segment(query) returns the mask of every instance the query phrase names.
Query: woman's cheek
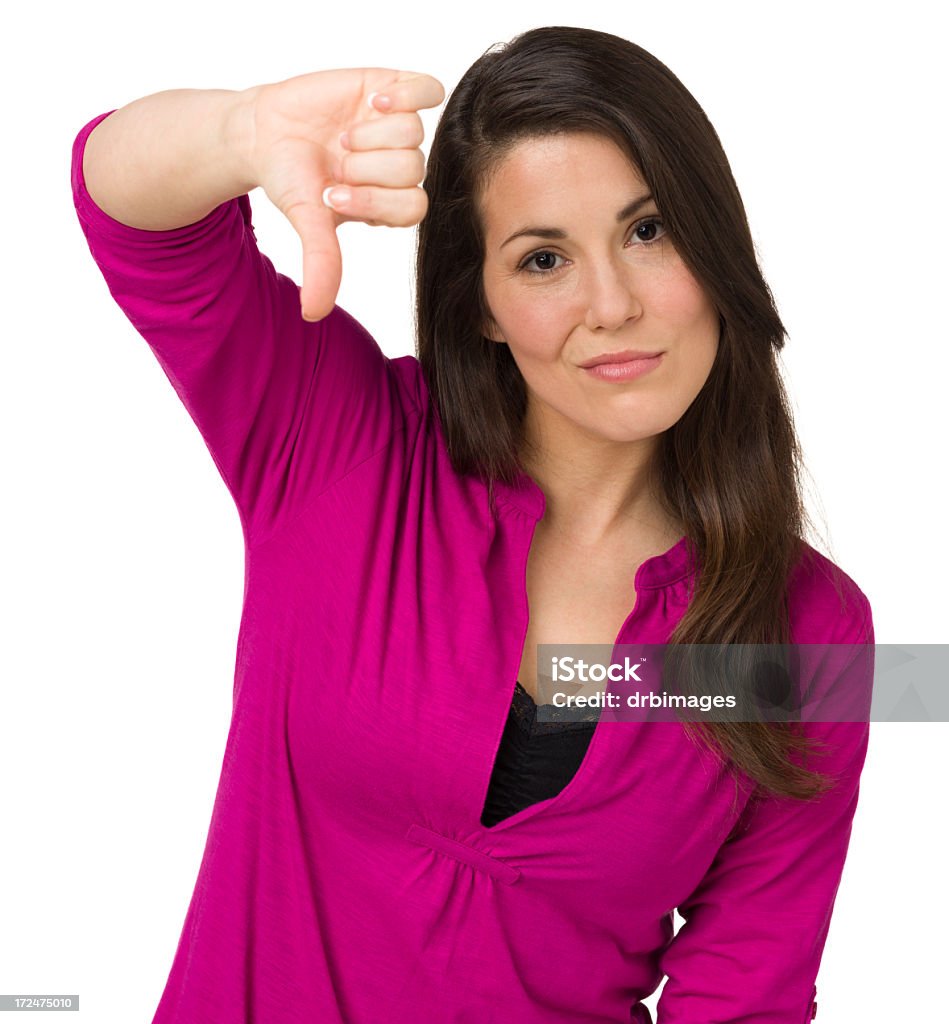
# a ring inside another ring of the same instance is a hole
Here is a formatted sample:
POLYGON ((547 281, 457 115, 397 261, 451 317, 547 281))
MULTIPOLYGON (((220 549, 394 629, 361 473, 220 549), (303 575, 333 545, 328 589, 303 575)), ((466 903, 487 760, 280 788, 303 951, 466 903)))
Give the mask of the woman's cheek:
POLYGON ((539 297, 523 305, 515 315, 514 329, 525 347, 537 358, 552 360, 559 358, 560 350, 570 331, 569 315, 562 300, 554 296, 549 295, 544 297, 539 297))
POLYGON ((678 320, 684 324, 705 324, 713 310, 712 305, 699 284, 680 260, 676 273, 670 275, 666 288, 662 290, 661 297, 662 315, 672 321, 678 320))
POLYGON ((507 310, 504 325, 504 336, 511 351, 520 359, 526 358, 532 360, 542 358, 545 347, 543 341, 543 319, 530 307, 519 308, 512 307, 507 310))

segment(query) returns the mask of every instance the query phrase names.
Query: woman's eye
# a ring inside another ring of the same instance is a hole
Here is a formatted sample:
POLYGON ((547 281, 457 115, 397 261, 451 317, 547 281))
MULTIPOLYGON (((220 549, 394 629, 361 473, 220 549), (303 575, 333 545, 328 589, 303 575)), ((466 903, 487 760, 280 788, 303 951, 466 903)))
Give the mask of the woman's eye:
POLYGON ((556 261, 563 258, 556 254, 548 251, 543 251, 530 254, 521 265, 521 269, 525 269, 529 272, 534 273, 547 273, 553 270, 559 269, 556 261))
POLYGON ((664 235, 665 231, 662 222, 659 218, 649 218, 638 223, 634 227, 631 238, 641 243, 647 244, 656 241, 664 235))
MULTIPOLYGON (((550 251, 542 250, 530 254, 523 260, 518 269, 538 276, 558 271, 563 265, 563 257, 550 251)), ((662 239, 666 233, 660 217, 651 217, 642 220, 634 225, 630 237, 630 242, 635 242, 641 245, 649 245, 662 239)))

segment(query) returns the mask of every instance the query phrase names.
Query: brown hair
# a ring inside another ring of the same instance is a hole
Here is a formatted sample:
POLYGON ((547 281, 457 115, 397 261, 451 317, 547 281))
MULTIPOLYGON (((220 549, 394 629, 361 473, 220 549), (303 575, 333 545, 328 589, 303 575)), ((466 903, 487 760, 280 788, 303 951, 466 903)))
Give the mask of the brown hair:
MULTIPOLYGON (((662 503, 695 545, 701 566, 689 608, 669 639, 672 644, 788 644, 787 584, 809 521, 802 498, 800 448, 776 359, 786 333, 758 263, 744 207, 718 136, 695 98, 665 65, 636 44, 605 32, 571 27, 546 27, 528 31, 479 57, 452 92, 432 140, 424 185, 430 204, 418 232, 416 321, 418 357, 441 423, 455 471, 484 478, 494 503, 493 481, 521 473, 527 388, 507 346, 484 338, 481 331, 489 316, 482 285, 484 239, 476 200, 494 168, 518 141, 562 132, 593 132, 613 140, 629 157, 651 191, 672 244, 719 311, 721 331, 717 357, 703 389, 678 422, 661 436, 655 469, 662 503)), ((718 752, 731 767, 772 793, 805 799, 829 789, 828 779, 795 762, 794 755, 811 751, 811 743, 791 722, 685 723, 686 731, 718 752)))

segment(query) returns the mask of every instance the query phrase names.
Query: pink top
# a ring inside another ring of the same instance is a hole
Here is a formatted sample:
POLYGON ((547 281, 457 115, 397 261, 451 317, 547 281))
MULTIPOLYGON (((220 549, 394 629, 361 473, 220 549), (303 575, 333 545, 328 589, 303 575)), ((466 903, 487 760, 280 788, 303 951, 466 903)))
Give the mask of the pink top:
MULTIPOLYGON (((498 744, 507 719, 527 628, 526 558, 545 495, 529 476, 500 489, 496 517, 481 483, 455 474, 417 359, 387 357, 361 325, 339 307, 315 325, 300 317, 298 286, 257 250, 248 195, 221 204, 197 224, 151 232, 119 224, 93 203, 81 177, 84 142, 104 113, 81 128, 72 148, 72 189, 82 230, 113 297, 156 356, 200 432, 238 509, 245 543, 245 585, 229 734, 204 857, 154 1024, 627 1024, 652 1020, 641 1001, 669 976, 659 1003, 659 1024, 804 1024, 814 1013, 815 982, 851 832, 868 737, 867 723, 810 724, 834 751, 818 768, 839 775, 839 786, 816 803, 735 796, 730 774, 675 723, 598 723, 581 767, 563 791, 487 828, 479 822, 498 744), (674 907, 686 921, 673 937, 674 907)), ((797 643, 873 643, 870 604, 853 580, 809 546, 790 585, 791 639, 797 643)), ((638 567, 618 643, 664 643, 686 608, 696 568, 695 550, 686 538, 638 567)))

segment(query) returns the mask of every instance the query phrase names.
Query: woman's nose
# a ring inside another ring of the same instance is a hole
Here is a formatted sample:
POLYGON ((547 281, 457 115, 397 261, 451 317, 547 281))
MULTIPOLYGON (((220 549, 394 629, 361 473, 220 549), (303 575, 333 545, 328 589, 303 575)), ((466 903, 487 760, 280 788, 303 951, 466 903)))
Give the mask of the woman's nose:
POLYGON ((629 320, 638 317, 643 310, 636 292, 633 272, 629 266, 617 261, 606 260, 589 268, 586 283, 586 327, 591 330, 599 328, 606 330, 615 330, 621 327, 629 320))

